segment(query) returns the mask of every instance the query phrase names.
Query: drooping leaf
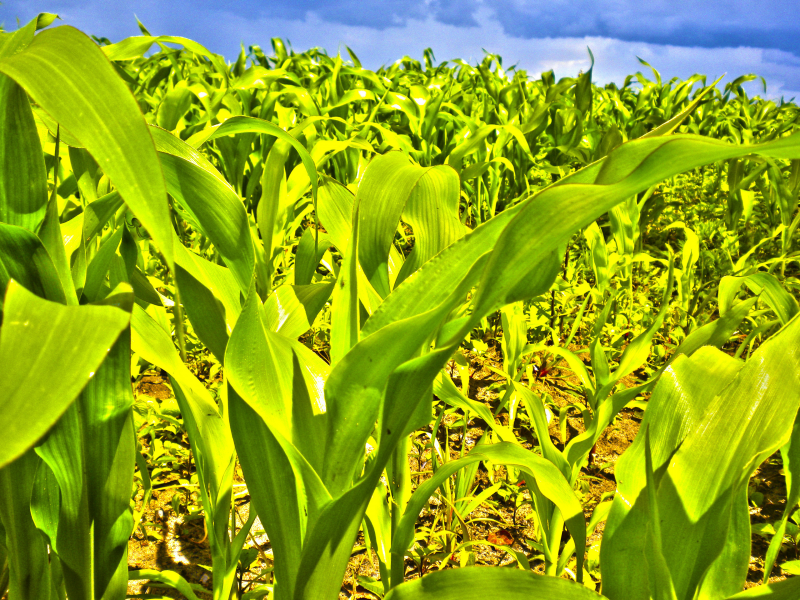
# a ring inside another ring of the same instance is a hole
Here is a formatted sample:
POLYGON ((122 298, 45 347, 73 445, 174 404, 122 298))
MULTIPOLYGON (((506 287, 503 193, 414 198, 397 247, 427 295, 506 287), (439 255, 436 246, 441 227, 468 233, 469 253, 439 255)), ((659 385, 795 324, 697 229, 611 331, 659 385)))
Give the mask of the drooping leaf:
POLYGON ((16 81, 40 106, 82 142, 117 188, 128 206, 147 229, 170 266, 173 257, 169 215, 163 177, 154 146, 145 121, 134 98, 102 52, 86 35, 69 26, 62 26, 40 32, 24 51, 0 60, 0 71, 16 81))
POLYGON ((579 584, 562 579, 535 574, 531 572, 509 568, 468 567, 459 569, 435 572, 418 579, 404 583, 393 589, 385 596, 385 600, 435 600, 479 600, 499 594, 507 600, 530 600, 534 599, 571 600, 597 600, 604 597, 579 584))
POLYGON ((0 406, 0 418, 6 427, 6 440, 0 451, 0 466, 6 464, 30 448, 56 421, 67 409, 87 382, 94 376, 117 338, 129 322, 130 315, 124 310, 110 306, 66 306, 40 299, 15 282, 11 282, 6 290, 3 323, 0 332, 0 361, 8 373, 14 375, 0 381, 0 394, 5 400, 0 406), (64 356, 70 356, 69 362, 64 360, 64 356))
MULTIPOLYGON (((795 414, 800 403, 798 381, 800 319, 796 318, 766 343, 744 364, 710 347, 699 350, 691 358, 677 359, 663 374, 645 415, 653 446, 653 467, 658 480, 656 495, 662 526, 662 552, 679 598, 704 592, 731 595, 742 588, 749 560, 749 519, 745 492, 749 476, 759 463, 789 439, 792 422, 780 417, 786 413, 795 414)), ((604 589, 609 598, 647 598, 649 594, 639 567, 634 574, 627 560, 644 550, 640 533, 644 524, 645 483, 642 474, 642 446, 638 438, 617 465, 620 500, 616 499, 607 523, 601 553, 604 589)))
POLYGON ((13 80, 6 76, 0 76, 0 174, 0 222, 23 227, 36 233, 44 217, 47 200, 47 180, 42 150, 29 102, 25 91, 13 80))
POLYGON ((14 280, 38 296, 55 302, 66 303, 66 296, 59 275, 48 252, 37 236, 24 228, 0 223, 0 289, 6 290, 10 280, 14 280))
POLYGON ((438 487, 451 475, 472 462, 489 460, 496 464, 503 464, 519 468, 532 478, 531 484, 535 485, 541 493, 560 509, 578 549, 578 572, 580 577, 586 537, 582 508, 569 482, 554 464, 548 460, 513 443, 504 442, 496 445, 479 445, 462 458, 448 462, 440 466, 432 477, 419 486, 412 496, 396 529, 391 548, 392 553, 398 556, 404 556, 413 542, 415 524, 421 510, 438 487))
POLYGON ((255 266, 254 251, 246 211, 236 193, 209 161, 193 148, 178 138, 161 129, 151 128, 163 167, 168 191, 186 210, 219 251, 244 293, 248 288, 255 266))

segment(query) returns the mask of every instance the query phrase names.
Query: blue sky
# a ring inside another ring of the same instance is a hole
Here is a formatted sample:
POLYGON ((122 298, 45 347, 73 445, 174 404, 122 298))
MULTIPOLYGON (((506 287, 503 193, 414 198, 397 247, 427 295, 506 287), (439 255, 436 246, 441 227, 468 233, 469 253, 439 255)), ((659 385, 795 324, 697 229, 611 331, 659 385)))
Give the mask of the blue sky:
MULTIPOLYGON (((704 73, 712 80, 725 72, 730 77, 753 72, 768 81, 767 97, 800 98, 800 24, 797 1, 687 0, 544 0, 382 0, 234 0, 226 2, 198 0, 144 1, 122 0, 6 0, 0 7, 0 20, 8 30, 16 28, 16 19, 25 22, 41 11, 58 13, 65 23, 114 41, 139 33, 134 14, 155 34, 189 36, 233 61, 242 43, 269 49, 271 37, 288 38, 296 51, 318 46, 333 54, 348 44, 370 69, 391 63, 406 54, 420 59, 424 48, 431 46, 438 61, 455 58, 478 62, 485 50, 502 55, 506 67, 514 64, 534 75, 553 68, 558 76, 573 76, 590 65, 586 47, 590 46, 596 59, 594 77, 596 83, 623 82, 625 75, 644 68, 635 59, 640 56, 659 70, 664 78, 704 73)), ((753 83, 748 91, 764 94, 760 84, 753 83)))

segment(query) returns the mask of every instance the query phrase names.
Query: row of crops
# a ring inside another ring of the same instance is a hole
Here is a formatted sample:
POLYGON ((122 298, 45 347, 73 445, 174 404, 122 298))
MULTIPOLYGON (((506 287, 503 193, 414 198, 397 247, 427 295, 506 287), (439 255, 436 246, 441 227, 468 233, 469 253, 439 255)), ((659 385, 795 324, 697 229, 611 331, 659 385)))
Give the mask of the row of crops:
POLYGON ((0 597, 8 600, 162 598, 331 600, 348 590, 387 599, 587 599, 800 598, 797 506, 800 499, 800 363, 799 272, 800 114, 796 105, 747 97, 740 78, 724 85, 701 76, 666 81, 647 64, 621 86, 592 84, 592 70, 559 80, 551 71, 535 79, 488 54, 479 65, 407 58, 372 72, 353 54, 295 53, 275 38, 270 55, 253 45, 231 64, 190 39, 143 34, 115 43, 91 38, 44 13, 16 32, 0 33, 0 424, 0 597), (209 557, 203 578, 130 560, 130 540, 161 540, 152 502, 168 495, 158 511, 198 525, 209 557), (639 432, 619 457, 598 465, 598 449, 623 419, 639 432), (775 519, 756 523, 764 497, 750 477, 771 465, 776 477, 775 519), (754 531, 764 542, 757 585, 752 585, 751 544, 754 531), (613 490, 592 498, 590 484, 605 472, 613 490), (169 391, 159 400, 141 393, 148 380, 169 391), (491 374, 488 391, 475 385, 478 371, 491 374), (526 535, 513 530, 521 513, 526 535))

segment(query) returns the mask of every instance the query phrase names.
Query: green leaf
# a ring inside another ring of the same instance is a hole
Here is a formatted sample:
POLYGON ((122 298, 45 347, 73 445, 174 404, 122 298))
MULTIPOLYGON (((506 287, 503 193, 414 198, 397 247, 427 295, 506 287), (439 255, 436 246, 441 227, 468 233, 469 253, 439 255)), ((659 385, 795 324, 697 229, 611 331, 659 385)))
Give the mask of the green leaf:
POLYGON ((685 120, 703 101, 705 96, 711 92, 724 76, 722 75, 696 95, 692 102, 688 104, 686 108, 670 119, 659 126, 641 136, 643 138, 654 137, 672 134, 685 120))
POLYGON ((786 475, 787 498, 782 517, 778 529, 770 543, 764 562, 764 583, 767 583, 783 543, 784 535, 789 518, 800 501, 800 477, 798 477, 798 464, 800 464, 800 421, 796 417, 789 442, 781 448, 781 455, 786 475))
POLYGON ((311 284, 318 265, 323 256, 331 244, 325 235, 315 239, 315 231, 311 228, 306 228, 298 244, 295 256, 294 275, 294 281, 295 285, 307 285, 311 284))
POLYGON ((186 38, 171 36, 131 36, 111 45, 103 46, 102 50, 111 61, 121 61, 133 59, 143 55, 146 52, 156 43, 172 43, 181 45, 189 51, 211 59, 218 59, 218 55, 214 55, 202 45, 192 40, 186 38))
MULTIPOLYGON (((288 198, 286 184, 285 164, 292 146, 288 142, 278 139, 273 145, 265 161, 261 178, 262 193, 256 209, 256 215, 257 223, 266 255, 267 266, 270 271, 269 276, 271 280, 274 268, 273 261, 279 253, 284 243, 284 229, 294 216, 294 206, 288 198)), ((272 283, 270 279, 269 283, 270 289, 272 283)))
POLYGON ((326 415, 322 386, 327 376, 327 366, 305 347, 265 328, 260 300, 252 288, 229 342, 225 359, 229 399, 231 427, 236 447, 254 504, 275 550, 275 569, 286 598, 292 597, 307 525, 319 518, 320 508, 331 499, 315 469, 323 460, 326 415))
POLYGON ((184 248, 180 242, 176 241, 176 277, 181 293, 181 300, 186 309, 187 315, 199 338, 214 354, 220 362, 224 364, 224 354, 228 339, 241 311, 239 286, 229 269, 211 262, 184 248))
POLYGON ((354 204, 353 217, 353 222, 344 252, 341 267, 332 294, 330 345, 331 365, 337 365, 358 342, 361 322, 360 314, 359 293, 360 287, 358 257, 359 231, 358 223, 359 215, 358 207, 354 204))
POLYGON ((434 381, 433 386, 433 393, 441 400, 452 406, 460 408, 465 412, 469 411, 475 414, 485 421, 490 428, 495 432, 502 441, 511 442, 517 442, 516 436, 508 427, 504 426, 496 421, 492 413, 491 409, 482 403, 464 396, 446 373, 441 372, 434 381))
MULTIPOLYGON (((76 401, 58 421, 46 439, 36 450, 53 473, 60 492, 60 506, 55 537, 51 537, 51 542, 64 567, 65 584, 70 598, 88 600, 100 597, 117 597, 127 590, 127 548, 133 525, 130 497, 135 459, 135 438, 131 414, 133 398, 130 382, 130 337, 126 330, 111 348, 108 356, 76 401)), ((132 302, 132 296, 127 293, 128 303, 132 302)))
MULTIPOLYGON (((324 178, 319 191, 318 207, 320 221, 324 226, 331 244, 336 248, 343 257, 354 255, 349 246, 353 228, 353 208, 355 204, 355 199, 352 193, 348 188, 329 178, 324 178)), ((373 312, 382 300, 367 279, 361 265, 356 264, 356 274, 350 277, 357 277, 357 288, 358 298, 369 313, 373 312)), ((388 260, 389 278, 389 283, 393 285, 403 264, 403 257, 393 244, 389 250, 388 260)))
POLYGON ((258 298, 252 288, 229 342, 226 355, 226 370, 232 386, 245 401, 264 418, 271 430, 298 450, 313 467, 321 465, 325 434, 325 401, 320 386, 327 377, 327 365, 301 344, 274 333, 265 327, 266 318, 258 298), (293 398, 293 393, 302 391, 304 381, 307 388, 306 397, 293 398), (295 372, 286 367, 296 363, 295 372), (265 376, 253 374, 270 374, 265 376))
MULTIPOLYGON (((136 266, 133 270, 130 277, 130 283, 134 291, 135 297, 139 300, 153 305, 164 306, 159 295, 146 275, 136 266)), ((176 276, 179 269, 179 267, 176 267, 176 276)))
POLYGON ((620 358, 617 369, 608 377, 608 382, 598 377, 598 383, 604 386, 615 383, 631 373, 645 362, 650 353, 651 342, 654 335, 659 330, 670 307, 669 300, 672 293, 674 279, 673 275, 674 271, 670 262, 667 285, 662 300, 662 305, 652 324, 644 331, 638 335, 627 345, 620 358))
POLYGON ((0 541, 8 551, 9 585, 9 594, 22 600, 36 600, 40 598, 49 598, 51 594, 51 582, 48 552, 45 538, 38 532, 31 515, 31 498, 34 487, 34 476, 41 460, 32 449, 24 454, 0 470, 0 541))
POLYGON ((608 251, 602 231, 595 221, 584 230, 584 235, 590 248, 592 269, 594 273, 598 288, 602 291, 607 288, 610 282, 609 261, 608 251))
POLYGON ((15 280, 27 289, 40 297, 56 302, 66 303, 66 295, 57 271, 49 254, 40 240, 31 232, 24 228, 0 223, 0 289, 5 290, 11 279, 15 280))
MULTIPOLYGON (((391 323, 369 335, 362 332, 362 339, 335 366, 326 385, 326 401, 328 408, 328 444, 323 478, 331 492, 345 490, 361 467, 360 461, 363 456, 365 443, 371 434, 381 409, 384 393, 394 392, 387 380, 400 365, 418 356, 423 343, 429 338, 453 307, 464 298, 472 283, 472 272, 453 288, 448 289, 449 294, 437 305, 427 305, 428 311, 391 323)), ((403 423, 400 430, 388 425, 389 434, 398 440, 407 424, 403 423)), ((444 363, 445 358, 427 381, 419 380, 426 390, 433 378, 444 363)), ((410 402, 409 407, 413 409, 417 403, 410 402)))
MULTIPOLYGON (((784 414, 796 414, 800 401, 800 358, 787 348, 800 348, 800 318, 795 318, 777 334, 762 345, 745 365, 713 348, 705 347, 689 358, 677 358, 662 376, 649 403, 642 426, 649 426, 653 448, 653 469, 656 474, 658 507, 662 525, 662 550, 679 598, 710 591, 730 595, 741 589, 747 573, 750 534, 745 487, 752 472, 766 457, 790 440, 792 421, 784 419, 784 414)), ((642 444, 638 438, 616 465, 619 492, 606 525, 601 555, 605 593, 611 598, 647 598, 640 566, 633 571, 631 557, 640 555, 643 512, 642 444)))
POLYGON ((5 294, 3 326, 0 330, 0 362, 9 375, 0 384, 0 394, 5 400, 0 406, 0 417, 6 428, 6 439, 0 451, 0 466, 5 465, 31 447, 56 421, 67 409, 87 382, 95 375, 114 342, 129 322, 129 314, 124 310, 110 306, 66 306, 40 299, 16 283, 11 281, 5 294))
POLYGON ((734 308, 728 311, 721 317, 691 332, 677 348, 673 354, 673 359, 682 354, 690 356, 703 346, 711 346, 720 347, 725 344, 756 302, 758 298, 751 298, 737 304, 734 308))
POLYGON ((9 77, 0 75, 0 174, 0 222, 23 227, 36 233, 44 217, 47 201, 47 178, 42 149, 30 105, 25 91, 9 77))
POLYGON ((571 478, 571 466, 564 455, 556 447, 550 438, 548 421, 543 400, 519 382, 514 382, 515 393, 520 396, 531 416, 541 450, 543 456, 558 468, 564 477, 571 478))
POLYGON ((233 189, 211 163, 191 146, 175 136, 161 129, 151 128, 164 171, 169 192, 182 206, 219 251, 243 292, 246 293, 255 268, 255 259, 248 219, 243 203, 233 189))
POLYGON ((391 552, 397 556, 404 556, 413 542, 415 524, 422 509, 439 486, 449 477, 465 466, 478 461, 490 461, 515 467, 525 472, 533 479, 530 484, 558 507, 575 542, 577 549, 579 579, 581 575, 586 536, 585 524, 581 505, 569 482, 559 470, 557 466, 548 460, 513 443, 504 442, 494 445, 479 445, 462 458, 445 463, 438 468, 432 477, 420 485, 411 497, 404 513, 394 532, 391 552))
POLYGON ((146 312, 136 305, 131 318, 132 349, 143 358, 168 372, 189 438, 192 450, 196 461, 200 495, 205 515, 212 556, 212 566, 216 577, 215 590, 224 590, 229 593, 235 576, 238 553, 241 549, 240 538, 231 542, 228 530, 230 516, 235 458, 233 441, 227 419, 221 414, 209 392, 187 368, 181 360, 167 332, 146 312))
POLYGON ((0 60, 0 71, 12 78, 29 94, 34 101, 81 141, 119 191, 128 206, 147 229, 170 266, 173 258, 171 229, 163 177, 154 146, 145 121, 133 96, 100 49, 84 34, 71 27, 62 26, 40 32, 24 51, 0 60))
POLYGON ((359 207, 359 235, 358 256, 368 280, 383 298, 390 293, 388 261, 389 254, 401 216, 413 227, 415 236, 415 246, 398 275, 398 284, 445 247, 464 235, 465 231, 459 220, 458 209, 460 182, 454 170, 444 166, 424 168, 411 164, 403 153, 391 152, 372 160, 359 187, 355 202, 359 207))
POLYGON ((604 597, 579 584, 563 579, 535 574, 531 572, 511 568, 467 567, 463 568, 435 572, 418 579, 404 583, 393 589, 385 596, 385 600, 479 600, 500 595, 506 600, 597 600, 604 597))
POLYGON ((760 295, 759 299, 767 303, 784 325, 800 311, 798 304, 794 297, 786 291, 774 275, 764 272, 760 272, 741 277, 727 276, 720 281, 719 292, 720 314, 725 315, 731 308, 738 292, 744 283, 754 293, 760 295))
POLYGON ((38 28, 38 17, 32 20, 26 25, 11 33, 0 32, 0 58, 12 56, 23 50, 31 43, 38 28))
POLYGON ((66 303, 74 305, 78 304, 78 299, 75 290, 65 245, 65 241, 59 220, 57 202, 55 194, 48 203, 46 214, 39 233, 39 238, 53 261, 53 265, 58 274, 59 279, 64 292, 66 303))
POLYGON ((264 304, 264 310, 267 324, 270 330, 290 338, 295 339, 307 332, 312 326, 317 316, 330 297, 334 287, 335 282, 321 282, 315 284, 294 286, 285 284, 279 287, 269 296, 264 304))
POLYGON ((313 197, 316 202, 317 194, 317 176, 316 165, 306 149, 294 136, 272 123, 264 120, 245 116, 237 116, 229 119, 221 124, 200 132, 188 140, 188 144, 198 148, 204 143, 220 136, 247 132, 252 133, 259 133, 273 136, 288 144, 297 151, 311 184, 313 197))
MULTIPOLYGON (((66 138, 63 141, 69 145, 69 159, 79 192, 84 202, 91 204, 97 200, 97 193, 98 181, 102 175, 97 163, 85 149, 73 147, 68 143, 71 141, 66 138)), ((61 127, 58 125, 54 134, 61 138, 61 127)), ((118 203, 122 204, 121 197, 118 203)))
POLYGON ((90 240, 101 232, 109 220, 119 209, 123 204, 122 198, 118 192, 114 191, 90 203, 86 208, 83 219, 83 239, 88 242, 90 240))
POLYGON ((645 559, 648 569, 648 580, 651 597, 655 600, 677 600, 673 582, 666 560, 662 551, 663 541, 661 530, 662 522, 660 518, 657 497, 657 493, 649 433, 649 429, 645 428, 644 433, 645 468, 648 520, 645 535, 646 543, 649 551, 645 555, 645 559))
POLYGON ((116 253, 122 239, 124 227, 119 229, 104 240, 97 253, 87 267, 86 279, 82 294, 91 301, 95 301, 100 298, 102 288, 111 269, 116 257, 116 253))
POLYGON ((128 579, 131 581, 144 579, 168 585, 181 593, 189 600, 200 600, 194 592, 191 584, 177 572, 170 570, 160 570, 144 569, 142 570, 133 570, 128 573, 128 579))
POLYGON ((229 431, 213 399, 208 391, 181 361, 169 335, 152 317, 136 304, 131 315, 131 349, 146 360, 167 371, 180 387, 191 417, 201 434, 202 443, 207 446, 203 454, 203 459, 215 475, 214 480, 220 480, 223 474, 229 467, 232 445, 229 431))
POLYGON ((800 154, 800 133, 760 144, 735 146, 719 141, 692 135, 678 135, 633 140, 619 147, 605 159, 558 182, 522 204, 513 224, 506 229, 496 245, 477 299, 477 312, 485 314, 500 306, 544 292, 552 279, 542 276, 543 270, 550 269, 553 273, 559 259, 547 253, 567 242, 572 233, 601 216, 616 204, 674 174, 683 172, 707 163, 752 153, 773 157, 790 158, 800 154), (543 235, 539 225, 543 222, 552 224, 543 235))
POLYGON ((171 131, 175 129, 180 120, 191 108, 192 94, 190 90, 185 86, 178 86, 167 92, 158 108, 157 121, 158 126, 166 130, 171 131))
POLYGON ((792 577, 784 580, 764 585, 754 586, 749 589, 728 597, 727 600, 796 600, 800 594, 800 578, 796 577, 792 577))

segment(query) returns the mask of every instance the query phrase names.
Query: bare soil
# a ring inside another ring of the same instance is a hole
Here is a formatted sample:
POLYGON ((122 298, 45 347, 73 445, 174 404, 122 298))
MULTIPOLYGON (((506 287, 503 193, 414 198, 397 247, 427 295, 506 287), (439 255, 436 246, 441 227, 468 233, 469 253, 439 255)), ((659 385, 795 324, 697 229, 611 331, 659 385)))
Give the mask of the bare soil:
MULTIPOLYGON (((535 547, 536 531, 529 493, 520 482, 519 493, 504 499, 496 494, 467 517, 471 553, 457 553, 444 563, 448 550, 466 539, 457 523, 443 550, 423 560, 406 558, 406 577, 412 579, 434 570, 459 566, 461 560, 487 565, 506 565, 518 561, 515 552, 526 557, 534 571, 543 572, 544 562, 535 547)), ((155 490, 142 519, 148 536, 138 527, 129 543, 129 569, 172 570, 209 591, 209 595, 198 593, 199 598, 209 597, 212 584, 211 557, 202 518, 192 518, 184 510, 176 515, 172 503, 173 489, 155 490)), ((610 499, 616 488, 614 469, 617 460, 633 441, 639 429, 643 412, 637 409, 624 409, 614 420, 596 444, 578 486, 587 522, 598 503, 610 499)), ((785 504, 786 491, 780 458, 777 454, 759 468, 751 483, 752 491, 763 494, 763 503, 750 509, 752 524, 779 521, 785 504)), ((498 421, 508 426, 509 415, 505 409, 497 411, 500 398, 495 388, 504 380, 492 367, 500 370, 501 360, 493 348, 483 356, 469 355, 470 365, 469 396, 496 411, 498 421)), ((338 597, 342 600, 379 597, 359 584, 358 576, 380 579, 377 557, 365 547, 365 541, 360 533, 338 597)), ((527 383, 539 395, 547 395, 556 408, 580 403, 575 393, 579 383, 571 373, 556 366, 543 377, 527 383)), ((449 431, 451 458, 461 456, 463 442, 469 450, 487 432, 488 426, 481 419, 471 418, 462 443, 461 426, 450 429, 460 416, 449 415, 437 433, 442 444, 445 431, 449 431)), ((247 544, 260 552, 248 571, 240 574, 243 586, 263 571, 272 568, 272 554, 268 539, 257 521, 252 541, 247 544)), ((565 436, 562 440, 557 411, 553 416, 550 427, 551 440, 560 450, 573 437, 585 431, 579 412, 567 412, 565 436)), ((172 396, 168 378, 158 373, 149 373, 139 381, 135 394, 163 400, 172 396)), ((768 540, 754 532, 747 588, 762 580, 768 540)), ((419 527, 440 527, 448 506, 433 497, 419 518, 419 527)), ((409 456, 413 484, 417 485, 430 476, 430 453, 429 449, 420 455, 415 449, 409 456)), ((175 590, 142 581, 131 581, 128 594, 159 594, 163 597, 182 598, 175 590)), ((507 476, 504 467, 497 467, 491 475, 481 463, 476 477, 474 495, 507 476)), ((514 430, 525 447, 533 448, 536 436, 525 420, 517 417, 514 430)), ((777 562, 800 558, 797 547, 784 547, 777 562)), ((415 442, 421 447, 431 440, 430 427, 417 433, 415 442)), ((604 523, 600 524, 587 542, 588 549, 601 541, 604 523)), ((249 511, 249 495, 239 499, 239 514, 245 520, 249 511)), ((776 565, 768 580, 775 581, 786 578, 776 565)), ((637 385, 635 373, 622 382, 628 387, 637 385)), ((458 372, 452 369, 454 383, 460 387, 458 372)), ((138 510, 141 505, 141 489, 136 497, 138 510)), ((199 506, 196 494, 188 500, 199 506)))

